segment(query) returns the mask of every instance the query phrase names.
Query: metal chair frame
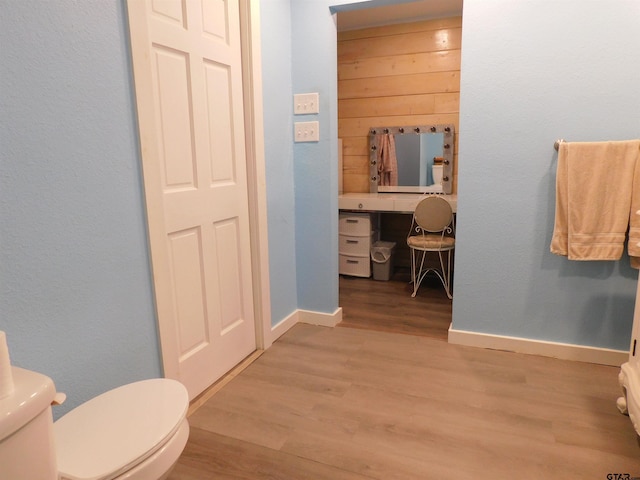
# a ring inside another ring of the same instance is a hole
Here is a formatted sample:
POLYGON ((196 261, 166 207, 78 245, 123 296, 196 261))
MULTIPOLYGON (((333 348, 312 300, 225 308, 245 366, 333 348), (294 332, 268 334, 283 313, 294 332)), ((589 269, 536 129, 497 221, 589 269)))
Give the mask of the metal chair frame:
POLYGON ((407 243, 411 251, 411 274, 413 286, 413 292, 411 296, 415 297, 420 285, 427 274, 433 272, 439 278, 449 299, 452 299, 451 280, 451 254, 455 247, 455 229, 453 212, 449 203, 443 198, 437 195, 428 195, 419 202, 414 211, 411 228, 407 237, 407 243), (439 257, 440 269, 433 267, 425 267, 425 258, 427 253, 437 252, 439 257), (447 257, 445 266, 444 256, 445 252, 447 257))

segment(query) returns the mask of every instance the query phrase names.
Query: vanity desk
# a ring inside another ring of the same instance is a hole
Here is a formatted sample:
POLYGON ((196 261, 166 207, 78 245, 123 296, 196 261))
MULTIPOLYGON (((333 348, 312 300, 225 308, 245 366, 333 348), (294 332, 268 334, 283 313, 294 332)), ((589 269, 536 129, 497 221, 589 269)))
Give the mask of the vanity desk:
POLYGON ((455 215, 457 208, 457 196, 453 194, 454 126, 450 124, 370 128, 368 136, 369 170, 369 193, 341 193, 338 198, 339 212, 339 273, 354 276, 370 277, 371 273, 370 263, 370 247, 378 240, 395 243, 395 257, 400 257, 400 264, 406 263, 409 257, 406 236, 410 228, 412 216, 418 203, 428 194, 440 195, 449 202, 455 215))
MULTIPOLYGON (((390 240, 396 242, 396 265, 407 266, 409 256, 405 241, 411 219, 416 206, 420 200, 424 198, 425 194, 407 193, 345 193, 338 196, 339 212, 339 273, 354 276, 369 277, 371 273, 369 257, 370 248, 375 241, 381 239, 390 240), (399 232, 395 229, 388 231, 385 227, 385 218, 395 214, 405 217, 405 225, 399 232)), ((450 204, 455 215, 457 207, 457 195, 441 194, 450 204)))
MULTIPOLYGON (((390 212, 412 214, 418 202, 426 195, 421 193, 347 193, 338 195, 338 200, 339 210, 352 211, 373 212, 371 213, 390 212)), ((441 194, 441 196, 449 202, 455 214, 457 210, 457 195, 453 194, 441 194)))

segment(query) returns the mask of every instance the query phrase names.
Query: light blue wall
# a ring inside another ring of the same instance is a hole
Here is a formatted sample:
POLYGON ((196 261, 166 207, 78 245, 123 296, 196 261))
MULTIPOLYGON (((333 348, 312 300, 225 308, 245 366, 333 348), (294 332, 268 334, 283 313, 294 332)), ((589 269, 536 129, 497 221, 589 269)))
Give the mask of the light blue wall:
POLYGON ((261 13, 261 45, 263 70, 264 122, 267 195, 271 295, 271 321, 273 326, 287 317, 297 309, 297 275, 295 250, 296 246, 296 222, 294 205, 293 117, 291 15, 289 0, 262 0, 260 5, 261 13))
POLYGON ((291 1, 292 35, 292 65, 293 93, 319 93, 319 114, 311 116, 296 116, 295 121, 318 120, 320 141, 316 143, 294 143, 294 172, 295 194, 297 283, 298 287, 298 308, 317 312, 332 313, 338 308, 337 202, 338 180, 337 129, 337 66, 336 59, 337 43, 335 23, 329 9, 330 2, 319 0, 291 1))
POLYGON ((68 401, 56 410, 57 415, 102 392, 127 382, 161 375, 145 226, 144 210, 123 2, 102 0, 80 2, 65 0, 51 2, 21 0, 3 3, 0 12, 0 258, 0 330, 6 330, 12 363, 50 375, 59 390, 68 393, 68 401))
MULTIPOLYGON (((334 0, 290 0, 291 68, 292 90, 284 100, 289 107, 294 93, 319 93, 319 114, 284 117, 282 105, 265 105, 265 121, 290 126, 297 121, 319 121, 319 141, 311 143, 293 143, 293 156, 295 225, 295 247, 297 308, 331 314, 338 308, 337 202, 338 178, 337 117, 337 42, 335 21, 330 7, 346 8, 389 3, 389 0, 377 0, 373 2, 353 2, 334 0)), ((281 52, 273 50, 287 33, 276 31, 263 14, 263 54, 273 58, 281 52), (267 30, 277 38, 267 40, 267 30)), ((281 71, 275 71, 270 64, 263 62, 265 98, 269 95, 265 85, 270 84, 279 91, 272 80, 281 78, 281 71)), ((273 0, 261 0, 261 9, 268 10, 276 3, 284 8, 286 3, 273 0)), ((267 152, 267 162, 284 162, 267 152)), ((281 248, 270 244, 270 253, 273 262, 274 249, 281 248)), ((293 132, 291 127, 289 141, 293 142, 293 132)), ((278 270, 278 266, 272 265, 272 271, 278 270)), ((272 324, 280 320, 275 317, 272 324)))
MULTIPOLYGON (((294 121, 319 120, 320 142, 294 144, 294 166, 298 308, 317 312, 332 313, 338 308, 338 234, 337 230, 338 208, 337 88, 337 35, 333 11, 394 3, 393 0, 360 1, 320 0, 291 0, 292 71, 293 93, 319 93, 321 111, 316 115, 295 116, 294 121)), ((270 75, 269 70, 265 68, 265 75, 270 75)))
MULTIPOLYGON (((350 2, 315 0, 261 0, 263 74, 269 225, 269 247, 271 284, 272 324, 276 324, 297 308, 316 312, 333 313, 338 306, 337 223, 337 193, 338 187, 336 30, 330 7, 342 4, 348 9, 350 2), (293 144, 293 122, 318 120, 320 124, 320 142, 293 144), (316 115, 293 115, 293 94, 319 92, 320 113, 316 115)), ((359 2, 368 5, 394 3, 387 0, 378 0, 374 2, 359 2)))
POLYGON ((629 346, 637 273, 629 267, 626 254, 621 262, 571 262, 548 252, 554 217, 556 153, 552 145, 558 137, 573 141, 622 140, 640 136, 640 3, 635 0, 547 1, 465 0, 463 17, 459 157, 459 191, 453 328, 464 330, 626 350, 629 346))

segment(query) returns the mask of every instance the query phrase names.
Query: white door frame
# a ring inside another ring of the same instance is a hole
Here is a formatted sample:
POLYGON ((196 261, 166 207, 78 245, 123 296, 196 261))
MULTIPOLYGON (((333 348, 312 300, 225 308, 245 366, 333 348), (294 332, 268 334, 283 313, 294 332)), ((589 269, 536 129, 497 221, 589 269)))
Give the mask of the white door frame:
POLYGON ((260 13, 258 0, 240 0, 240 9, 244 106, 245 114, 245 128, 246 136, 245 143, 247 163, 247 180, 251 238, 253 298, 255 315, 256 347, 263 350, 269 348, 273 342, 271 330, 271 315, 267 213, 266 175, 264 148, 262 73, 260 39, 260 13))

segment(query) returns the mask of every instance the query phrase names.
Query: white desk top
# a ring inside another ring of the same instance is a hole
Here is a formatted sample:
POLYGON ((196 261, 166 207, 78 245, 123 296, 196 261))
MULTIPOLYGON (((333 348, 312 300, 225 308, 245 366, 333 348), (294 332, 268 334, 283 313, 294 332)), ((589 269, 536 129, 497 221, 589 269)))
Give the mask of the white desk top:
MULTIPOLYGON (((339 210, 354 210, 382 212, 413 213, 418 202, 423 198, 425 194, 403 193, 348 193, 339 195, 339 210)), ((451 204, 454 214, 457 210, 457 195, 448 195, 444 194, 440 195, 451 204)))

